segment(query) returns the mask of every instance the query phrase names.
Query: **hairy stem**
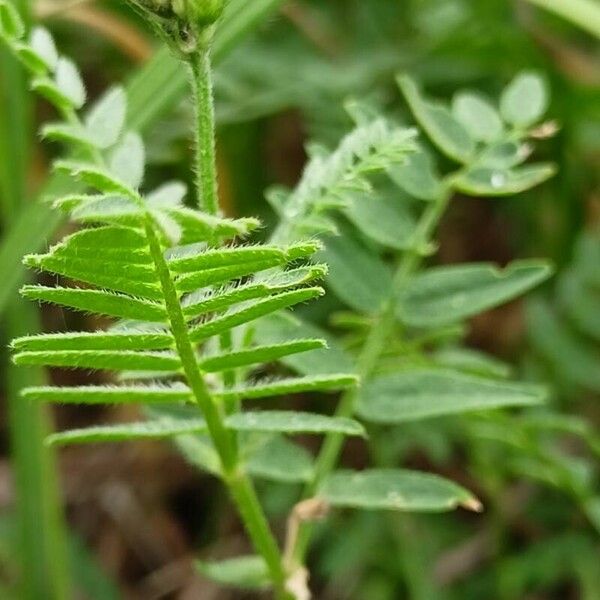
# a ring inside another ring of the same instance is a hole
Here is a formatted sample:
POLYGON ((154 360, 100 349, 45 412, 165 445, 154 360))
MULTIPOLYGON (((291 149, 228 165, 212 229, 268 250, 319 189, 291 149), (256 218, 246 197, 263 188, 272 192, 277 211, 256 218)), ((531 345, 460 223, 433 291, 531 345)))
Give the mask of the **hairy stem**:
POLYGON ((189 338, 187 327, 176 289, 154 229, 152 218, 148 213, 146 231, 151 253, 164 295, 170 326, 187 381, 202 412, 211 438, 220 458, 223 474, 223 478, 236 505, 239 513, 256 549, 263 557, 269 569, 278 599, 287 600, 288 596, 285 591, 285 576, 280 549, 271 531, 252 484, 242 468, 239 459, 233 434, 225 426, 222 408, 211 395, 198 364, 193 345, 189 338))
MULTIPOLYGON (((415 231, 416 244, 403 253, 395 273, 391 295, 381 306, 357 360, 357 373, 362 380, 370 377, 377 364, 396 321, 396 299, 400 291, 405 287, 423 259, 423 251, 430 243, 431 238, 452 196, 448 185, 435 202, 431 203, 423 213, 415 231)), ((326 436, 316 461, 314 476, 304 489, 304 497, 308 498, 314 495, 325 478, 332 472, 339 460, 345 437, 336 433, 331 433, 326 436)), ((297 564, 303 564, 308 547, 313 527, 311 523, 305 522, 301 526, 293 555, 297 564)), ((343 394, 334 416, 348 418, 353 416, 357 395, 357 389, 350 389, 343 394)))
MULTIPOLYGON (((199 369, 177 293, 154 231, 152 221, 149 216, 147 230, 155 263, 164 292, 171 328, 188 382, 204 415, 211 438, 220 457, 223 470, 223 478, 236 505, 245 527, 256 549, 262 556, 269 570, 276 597, 281 600, 291 600, 285 589, 286 575, 279 546, 273 535, 252 483, 244 472, 239 459, 236 436, 224 426, 224 408, 214 401, 199 369)), ((192 81, 195 104, 195 153, 196 191, 199 207, 205 212, 215 215, 219 213, 215 151, 214 104, 212 90, 210 52, 207 47, 194 54, 191 59, 192 81)), ((231 332, 220 336, 221 349, 226 351, 232 349, 231 332)), ((224 373, 223 383, 226 388, 235 383, 234 370, 224 373)))
POLYGON ((192 81, 195 103, 195 161, 197 204, 202 210, 213 215, 219 212, 216 171, 214 107, 213 103, 210 52, 208 49, 202 49, 193 55, 190 62, 192 73, 192 81))

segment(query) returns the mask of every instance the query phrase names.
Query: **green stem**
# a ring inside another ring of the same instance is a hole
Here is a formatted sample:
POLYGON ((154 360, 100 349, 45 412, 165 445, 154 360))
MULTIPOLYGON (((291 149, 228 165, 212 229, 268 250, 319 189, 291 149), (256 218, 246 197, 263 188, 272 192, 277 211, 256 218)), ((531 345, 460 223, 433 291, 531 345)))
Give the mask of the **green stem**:
MULTIPOLYGON (((357 373, 362 380, 371 376, 385 347, 390 333, 394 328, 396 317, 396 299, 400 291, 404 288, 423 259, 424 251, 430 243, 431 238, 452 196, 448 185, 436 201, 432 202, 423 213, 415 231, 416 244, 404 252, 395 273, 391 294, 381 307, 357 360, 357 373)), ((333 433, 326 436, 316 461, 314 474, 304 491, 304 497, 309 498, 316 494, 319 487, 326 477, 332 472, 339 460, 345 437, 339 434, 333 433)), ((301 525, 293 557, 297 564, 303 564, 310 540, 313 528, 312 524, 306 522, 301 525)), ((343 394, 335 413, 336 417, 353 417, 357 394, 356 389, 350 389, 343 394)))
MULTIPOLYGON (((206 420, 208 431, 221 460, 224 481, 236 505, 245 527, 256 549, 262 556, 269 570, 276 597, 282 600, 289 600, 290 596, 285 589, 286 576, 281 553, 259 501, 252 483, 244 471, 239 459, 236 435, 225 427, 225 410, 213 398, 199 369, 193 345, 190 339, 177 292, 154 230, 152 220, 149 215, 146 228, 152 254, 163 290, 171 328, 187 380, 206 420)), ((215 215, 219 213, 215 151, 215 129, 211 74, 210 51, 207 47, 194 54, 190 60, 196 114, 195 133, 195 151, 196 191, 199 207, 207 213, 215 215)), ((221 348, 226 351, 232 349, 232 337, 229 333, 220 337, 221 348)), ((223 382, 224 386, 234 385, 235 377, 234 371, 224 373, 223 382)))
POLYGON ((215 131, 210 52, 207 48, 194 53, 190 61, 195 102, 195 154, 196 188, 198 206, 204 211, 213 215, 218 214, 219 210, 217 186, 215 148, 215 131))
POLYGON ((225 426, 222 408, 211 395, 198 364, 193 345, 188 335, 188 331, 176 288, 154 229, 152 218, 148 213, 146 225, 146 233, 151 253, 164 295, 170 326, 187 381, 202 412, 211 438, 220 458, 224 481, 238 509, 240 515, 257 551, 262 555, 269 569, 278 598, 285 599, 289 597, 285 590, 285 582, 286 578, 279 547, 271 531, 252 484, 242 469, 236 449, 235 440, 231 432, 225 426))

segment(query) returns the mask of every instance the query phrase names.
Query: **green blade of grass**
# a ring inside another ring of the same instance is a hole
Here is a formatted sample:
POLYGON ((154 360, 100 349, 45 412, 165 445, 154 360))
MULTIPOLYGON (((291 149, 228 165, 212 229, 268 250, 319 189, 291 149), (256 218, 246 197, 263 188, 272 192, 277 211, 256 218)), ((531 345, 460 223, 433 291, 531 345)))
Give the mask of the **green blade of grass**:
MULTIPOLYGON (((28 600, 43 598, 62 600, 70 597, 70 578, 66 544, 66 532, 59 497, 54 451, 44 445, 44 441, 50 430, 46 406, 23 401, 19 396, 20 390, 33 382, 44 383, 44 375, 40 368, 10 366, 7 384, 12 463, 15 478, 17 523, 17 539, 20 569, 19 597, 28 600)), ((6 315, 8 323, 7 332, 9 336, 19 335, 39 328, 35 305, 17 298, 9 305, 6 315)))
POLYGON ((529 2, 557 15, 572 23, 596 37, 600 39, 600 4, 594 0, 528 0, 529 2))
MULTIPOLYGON (((131 80, 127 88, 129 107, 128 126, 142 132, 155 122, 182 99, 187 90, 187 73, 182 64, 170 54, 167 48, 162 48, 131 80)), ((21 211, 13 226, 5 235, 0 245, 0 280, 4 283, 0 289, 0 312, 4 312, 10 299, 14 296, 24 277, 24 268, 21 264, 21 258, 25 253, 37 250, 48 242, 56 228, 63 222, 63 217, 44 202, 31 203, 21 211)), ((283 0, 255 0, 249 3, 244 0, 232 0, 228 6, 226 14, 216 35, 213 52, 214 62, 220 61, 243 36, 282 4, 283 0)), ((74 184, 62 177, 56 175, 51 177, 41 193, 41 199, 68 193, 74 184)))
MULTIPOLYGON (((23 386, 34 381, 43 383, 43 372, 38 368, 23 368, 10 365, 7 369, 6 393, 11 446, 11 464, 14 475, 16 500, 15 539, 14 559, 19 569, 18 588, 19 598, 34 600, 42 597, 59 600, 70 597, 69 571, 66 559, 66 534, 58 492, 53 452, 43 444, 49 429, 46 409, 41 406, 31 406, 20 399, 19 393, 23 386)), ((30 151, 32 106, 26 78, 20 66, 6 51, 0 49, 0 202, 3 226, 9 231, 21 211, 27 192, 27 176, 30 151)), ((6 312, 6 332, 9 337, 39 329, 36 307, 12 296, 6 312)), ((16 6, 27 20, 30 3, 22 0, 16 6)), ((15 256, 7 256, 2 266, 8 272, 15 264, 15 256)))

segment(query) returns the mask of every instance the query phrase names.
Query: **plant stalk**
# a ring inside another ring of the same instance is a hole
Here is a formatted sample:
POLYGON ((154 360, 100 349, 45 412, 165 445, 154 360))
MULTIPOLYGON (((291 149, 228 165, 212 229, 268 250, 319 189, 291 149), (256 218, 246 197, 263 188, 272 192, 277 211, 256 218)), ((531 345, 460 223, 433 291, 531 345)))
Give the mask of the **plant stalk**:
MULTIPOLYGON (((252 483, 244 471, 239 459, 236 435, 224 426, 225 411, 212 397, 198 366, 193 345, 189 338, 186 324, 177 293, 150 220, 146 228, 150 246, 163 288, 171 327, 187 379, 206 420, 209 432, 222 463, 224 481, 236 505, 240 516, 257 552, 261 554, 269 570, 277 600, 293 600, 286 590, 286 574, 280 549, 267 520, 252 483)), ((195 151, 196 193, 200 209, 212 215, 219 214, 215 143, 214 104, 212 89, 210 53, 209 48, 202 48, 191 57, 192 82, 195 104, 195 151)), ((229 332, 219 337, 221 348, 225 351, 232 349, 232 338, 229 332)), ((226 388, 235 383, 235 371, 227 371, 223 383, 226 388)))
MULTIPOLYGON (((430 244, 431 238, 451 198, 451 189, 448 183, 436 200, 429 205, 422 215, 415 232, 417 241, 415 245, 404 252, 397 267, 394 277, 391 295, 382 305, 357 360, 357 373, 362 381, 371 376, 385 347, 396 320, 396 300, 401 290, 405 287, 423 259, 425 250, 430 244)), ((304 490, 303 498, 309 498, 315 495, 324 479, 332 472, 339 460, 345 437, 336 433, 326 435, 316 461, 314 475, 304 490)), ((304 563, 313 528, 312 522, 304 522, 300 528, 295 550, 293 554, 295 563, 299 565, 304 563)), ((353 416, 358 390, 350 389, 343 394, 334 416, 349 418, 353 416)))
POLYGON ((189 338, 187 327, 176 290, 153 225, 152 217, 148 215, 146 226, 146 234, 149 241, 150 250, 162 287, 170 325, 186 378, 206 421, 210 436, 219 455, 223 472, 223 478, 236 505, 245 527, 256 549, 263 557, 270 573, 277 597, 283 600, 288 600, 289 596, 285 590, 286 576, 279 547, 271 531, 253 486, 241 467, 233 434, 225 426, 222 407, 213 399, 198 365, 193 345, 189 338))
POLYGON ((202 49, 192 55, 190 62, 192 73, 192 85, 194 94, 195 126, 195 167, 197 202, 199 209, 212 215, 218 214, 219 210, 215 150, 215 125, 211 70, 210 49, 202 49))

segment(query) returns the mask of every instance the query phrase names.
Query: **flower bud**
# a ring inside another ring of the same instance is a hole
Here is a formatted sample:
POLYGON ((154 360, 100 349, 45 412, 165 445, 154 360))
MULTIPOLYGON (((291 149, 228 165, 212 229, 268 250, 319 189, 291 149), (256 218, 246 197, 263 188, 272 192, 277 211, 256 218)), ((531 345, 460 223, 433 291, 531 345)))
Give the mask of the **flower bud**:
POLYGON ((213 24, 220 16, 223 10, 224 0, 172 0, 173 11, 181 18, 185 20, 193 26, 197 28, 202 29, 213 24))
POLYGON ((214 29, 214 25, 223 12, 224 5, 226 0, 130 0, 134 7, 146 17, 150 23, 170 45, 185 58, 210 42, 214 29))

